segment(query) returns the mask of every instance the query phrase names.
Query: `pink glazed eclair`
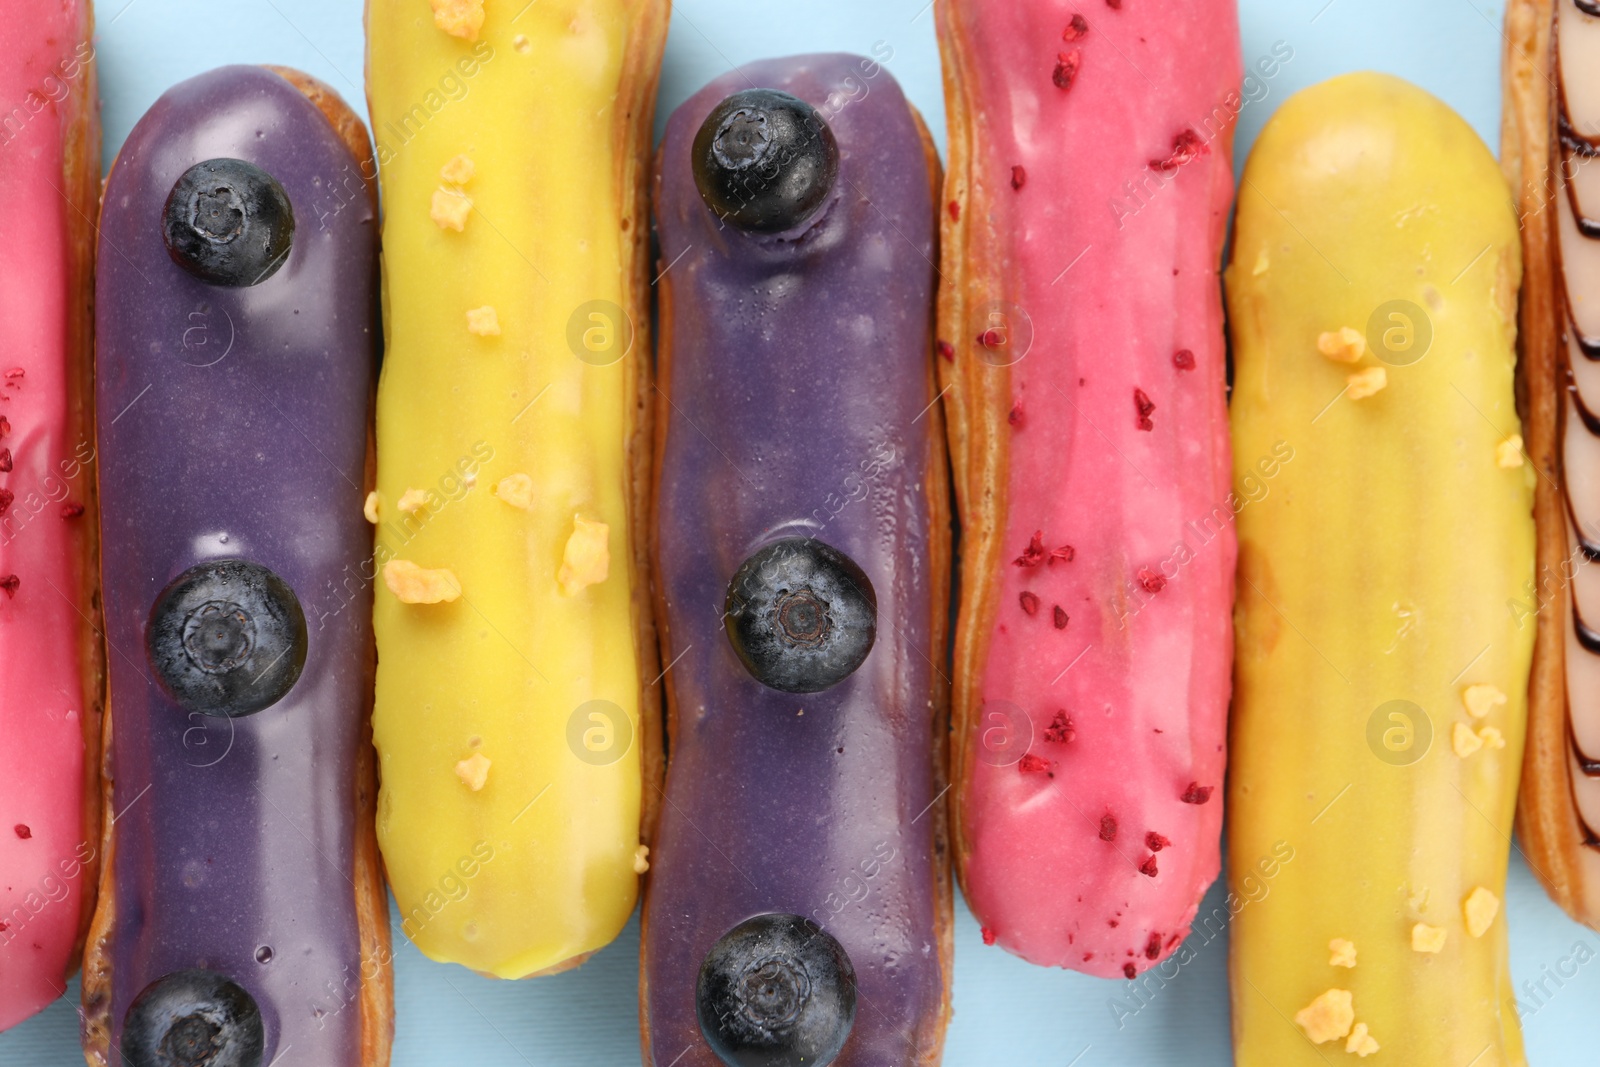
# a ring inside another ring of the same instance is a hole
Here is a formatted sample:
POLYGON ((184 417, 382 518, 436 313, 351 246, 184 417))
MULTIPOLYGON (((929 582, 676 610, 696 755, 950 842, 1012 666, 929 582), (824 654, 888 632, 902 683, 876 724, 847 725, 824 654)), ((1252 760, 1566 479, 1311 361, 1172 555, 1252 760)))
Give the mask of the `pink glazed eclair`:
POLYGON ((1130 979, 1175 951, 1218 871, 1236 548, 1218 268, 1233 185, 1230 157, 1241 75, 1236 5, 1220 0, 1184 4, 938 0, 951 155, 944 192, 940 353, 964 542, 955 653, 952 816, 960 881, 986 940, 1038 964, 1130 979))
POLYGON ((99 731, 102 687, 92 413, 92 261, 99 182, 99 129, 89 0, 9 0, 0 27, 0 355, 0 607, 0 944, 0 1031, 34 1014, 64 993, 66 978, 77 966, 85 928, 93 907, 99 843, 99 731))

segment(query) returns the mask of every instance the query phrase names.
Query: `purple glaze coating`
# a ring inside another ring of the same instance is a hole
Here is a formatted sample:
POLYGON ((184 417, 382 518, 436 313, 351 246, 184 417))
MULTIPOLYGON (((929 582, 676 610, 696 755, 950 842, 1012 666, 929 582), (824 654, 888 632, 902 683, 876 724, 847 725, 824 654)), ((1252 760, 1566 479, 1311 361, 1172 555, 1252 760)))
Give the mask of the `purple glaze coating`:
POLYGON ((182 82, 162 96, 132 131, 112 171, 104 198, 97 288, 98 402, 104 586, 113 734, 115 924, 112 943, 111 1064, 129 1003, 147 984, 175 970, 202 966, 234 978, 258 1000, 266 1026, 265 1064, 291 1045, 293 1062, 328 1067, 360 1063, 360 945, 352 871, 358 746, 366 744, 372 653, 370 586, 346 582, 346 566, 370 556, 371 533, 362 516, 370 389, 375 361, 375 221, 353 157, 320 112, 284 79, 262 68, 234 65, 182 82), (268 709, 237 721, 185 715, 155 684, 143 649, 146 620, 159 591, 181 571, 210 558, 244 558, 272 569, 295 589, 308 623, 306 667, 292 691, 268 709), (218 157, 245 158, 277 177, 290 198, 296 221, 293 250, 281 270, 254 288, 211 288, 172 262, 161 236, 163 203, 177 178, 194 163, 218 157))
POLYGON ((659 457, 657 576, 665 606, 666 656, 676 726, 646 909, 643 975, 649 1058, 659 1067, 720 1067, 696 1022, 695 987, 701 960, 718 937, 751 915, 783 911, 815 918, 844 946, 857 972, 859 997, 854 1029, 836 1064, 878 1067, 926 1062, 942 1041, 944 989, 936 887, 946 879, 942 843, 936 843, 935 689, 945 649, 934 649, 935 589, 929 477, 944 478, 933 416, 931 311, 935 288, 935 221, 928 163, 911 109, 891 76, 875 63, 854 56, 819 55, 753 64, 712 82, 672 114, 658 163, 656 211, 667 288, 664 447, 659 457), (800 697, 766 689, 745 671, 724 634, 722 613, 729 579, 753 550, 779 537, 812 534, 855 559, 874 585, 879 610, 876 643, 859 671, 828 691, 800 697), (704 117, 729 93, 753 86, 782 89, 818 107, 833 128, 841 153, 839 178, 827 206, 795 232, 759 237, 720 225, 696 192, 689 147, 704 117))

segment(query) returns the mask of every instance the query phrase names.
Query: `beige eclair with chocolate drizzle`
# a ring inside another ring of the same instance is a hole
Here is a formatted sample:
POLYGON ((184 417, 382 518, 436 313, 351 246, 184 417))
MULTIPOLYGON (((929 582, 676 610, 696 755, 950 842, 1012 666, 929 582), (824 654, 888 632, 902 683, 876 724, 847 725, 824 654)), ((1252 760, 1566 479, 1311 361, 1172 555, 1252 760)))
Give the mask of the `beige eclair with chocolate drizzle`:
POLYGON ((1537 621, 1526 751, 1516 824, 1531 867, 1552 897, 1575 919, 1600 929, 1600 566, 1600 467, 1600 162, 1600 4, 1593 0, 1512 0, 1507 8, 1503 166, 1519 197, 1526 270, 1521 310, 1520 390, 1527 428, 1527 452, 1540 475, 1536 492, 1537 572, 1523 599, 1508 606, 1521 622, 1537 621))

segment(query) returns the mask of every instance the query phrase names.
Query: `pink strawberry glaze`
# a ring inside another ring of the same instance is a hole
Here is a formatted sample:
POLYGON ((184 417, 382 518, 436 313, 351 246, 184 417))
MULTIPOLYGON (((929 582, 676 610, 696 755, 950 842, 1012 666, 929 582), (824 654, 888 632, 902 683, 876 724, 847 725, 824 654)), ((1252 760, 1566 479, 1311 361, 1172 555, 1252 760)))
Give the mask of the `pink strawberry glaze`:
POLYGON ((88 313, 69 290, 69 224, 85 225, 67 200, 62 168, 67 107, 57 105, 69 86, 64 70, 87 79, 87 11, 79 0, 8 0, 5 19, 0 19, 0 354, 0 413, 10 426, 0 442, 13 456, 13 469, 0 482, 15 498, 0 518, 0 576, 17 575, 19 583, 11 597, 0 595, 0 949, 0 1030, 25 1019, 65 992, 83 904, 83 865, 99 845, 86 839, 84 823, 85 701, 81 676, 80 613, 91 611, 74 562, 93 516, 64 517, 62 506, 83 499, 93 441, 68 440, 68 318, 88 313))
MULTIPOLYGON (((955 30, 971 58, 975 177, 995 206, 988 222, 1002 238, 1003 292, 1032 321, 1033 345, 1011 369, 1013 402, 1004 570, 981 692, 985 705, 970 742, 977 752, 962 811, 969 843, 965 883, 973 911, 1001 946, 1031 961, 1106 976, 1133 976, 1173 952, 1218 872, 1235 555, 1218 263, 1233 189, 1230 155, 1241 74, 1236 7, 1230 0, 1044 2, 952 0, 941 11, 946 35, 955 30), (1021 762, 995 754, 995 700, 1015 704, 1031 724, 1031 742, 1021 762), (1039 530, 1045 551, 1071 544, 1075 558, 1031 567, 1013 565, 1039 530), (1160 166, 1190 129, 1204 149, 1165 173, 1160 166), (1058 711, 1071 717, 1074 741, 1045 739, 1058 711), (1069 88, 1060 88, 1056 70, 1076 51, 1078 68, 1069 88), (1212 791, 1204 804, 1182 801, 1192 782, 1212 791), (1141 571, 1166 579, 1158 592, 1141 589, 1141 571), (1064 41, 1075 14, 1083 14, 1088 32, 1064 41), (1143 430, 1136 389, 1155 405, 1143 430), (1155 853, 1146 845, 1152 832, 1171 842, 1155 853), (1024 611, 1023 592, 1039 597, 1035 614, 1024 611)), ((1011 342, 1025 343, 1019 315, 1010 313, 1011 342)))

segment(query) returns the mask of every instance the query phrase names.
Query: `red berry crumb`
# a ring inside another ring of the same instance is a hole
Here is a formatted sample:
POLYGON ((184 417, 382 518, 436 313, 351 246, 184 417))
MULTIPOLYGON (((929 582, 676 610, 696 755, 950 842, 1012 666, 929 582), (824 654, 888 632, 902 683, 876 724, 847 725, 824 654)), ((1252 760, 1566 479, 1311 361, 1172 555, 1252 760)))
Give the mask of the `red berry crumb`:
POLYGON ((995 931, 987 927, 982 927, 981 932, 982 940, 985 945, 992 945, 996 943, 997 935, 995 931))
POLYGON ((1171 843, 1169 839, 1158 833, 1150 830, 1146 835, 1145 842, 1148 849, 1153 852, 1159 852, 1164 848, 1169 847, 1171 843))
POLYGON ((1069 545, 1063 545, 1050 551, 1048 563, 1052 564, 1057 561, 1071 562, 1075 557, 1075 550, 1073 546, 1069 545))
POLYGON ((1002 347, 1005 343, 1005 337, 1002 330, 991 327, 978 336, 977 342, 990 349, 1002 347))
POLYGON ((1171 154, 1165 159, 1159 160, 1153 159, 1148 162, 1152 168, 1165 173, 1172 173, 1200 155, 1209 153, 1209 148, 1192 128, 1186 128, 1174 137, 1171 154))
POLYGON ((1062 90, 1070 90, 1078 73, 1081 62, 1081 53, 1076 50, 1058 54, 1058 60, 1053 72, 1052 79, 1055 85, 1062 90))
POLYGON ((1146 858, 1139 868, 1140 873, 1153 878, 1157 876, 1158 872, 1156 856, 1152 854, 1146 858))
POLYGON ((5 514, 14 500, 14 493, 8 489, 0 489, 0 515, 5 514))
POLYGON ((1025 420, 1025 416, 1021 402, 1017 401, 1009 413, 1008 420, 1011 426, 1018 429, 1024 428, 1025 420))
POLYGON ((1114 816, 1108 813, 1100 819, 1099 836, 1101 840, 1109 842, 1114 841, 1117 835, 1117 821, 1114 816))
POLYGON ((63 518, 69 519, 78 517, 84 514, 84 507, 81 503, 69 502, 61 505, 61 514, 63 518))
POLYGON ((959 201, 951 201, 948 206, 950 216, 953 221, 959 221, 961 208, 959 201))
POLYGON ((1197 805, 1207 803, 1213 791, 1214 786, 1202 786, 1195 782, 1191 782, 1179 799, 1185 803, 1197 805))
POLYGON ((1011 170, 1011 184, 1013 189, 1019 191, 1026 185, 1027 175, 1025 168, 1020 165, 1014 165, 1011 170))
POLYGON ((1064 710, 1058 710, 1051 723, 1044 733, 1044 741, 1054 743, 1072 743, 1075 739, 1075 728, 1071 719, 1064 710))
POLYGON ((1027 615, 1032 616, 1036 614, 1040 605, 1040 600, 1037 595, 1029 591, 1023 591, 1019 596, 1019 601, 1022 608, 1027 615))
POLYGON ((12 455, 10 449, 0 449, 0 472, 11 472, 14 466, 12 455))
MULTIPOLYGON (((1126 978, 1130 980, 1134 979, 1137 975, 1137 970, 1136 965, 1130 962, 1124 964, 1123 972, 1126 978)), ((1117 0, 1107 0, 1108 4, 1114 7, 1118 6, 1117 0)))
POLYGON ((1014 565, 1022 567, 1035 567, 1046 561, 1046 553, 1042 540, 1042 531, 1036 531, 1021 555, 1014 560, 1014 565))
POLYGON ((1114 10, 1121 10, 1122 0, 1106 0, 1107 6, 1114 10))
POLYGON ((1029 752, 1023 756, 1018 765, 1021 773, 1026 774, 1047 772, 1052 765, 1050 761, 1029 752))
POLYGON ((1162 939, 1160 934, 1153 932, 1150 935, 1145 948, 1145 954, 1148 959, 1155 960, 1160 954, 1162 946, 1162 939))
POLYGON ((1141 568, 1138 575, 1139 584, 1144 590, 1150 593, 1156 593, 1162 590, 1166 584, 1166 580, 1164 576, 1147 568, 1141 568))
POLYGON ((1056 604, 1053 608, 1053 624, 1056 629, 1065 629, 1069 622, 1069 614, 1060 606, 1056 604))
POLYGON ((20 579, 15 573, 0 577, 0 590, 3 590, 8 599, 13 598, 20 585, 20 579))
POLYGON ((1089 29, 1088 22, 1082 14, 1074 14, 1068 26, 1063 33, 1063 41, 1071 42, 1079 39, 1086 35, 1089 29))
POLYGON ((1195 366, 1195 358, 1193 352, 1187 349, 1180 349, 1174 353, 1173 360, 1174 366, 1180 370, 1192 370, 1195 366))
POLYGON ((1118 920, 1113 918, 1108 920, 1108 926, 1111 928, 1117 928, 1120 924, 1118 920))
POLYGON ((953 362, 955 357, 955 350, 953 344, 940 339, 937 343, 937 350, 940 356, 948 361, 953 362))
POLYGON ((1137 414, 1137 429, 1150 432, 1153 428, 1153 423, 1149 416, 1155 409, 1155 405, 1141 389, 1135 387, 1134 396, 1137 414))
POLYGON ((25 824, 20 823, 15 825, 14 830, 16 836, 20 839, 26 840, 32 837, 31 829, 25 824))

